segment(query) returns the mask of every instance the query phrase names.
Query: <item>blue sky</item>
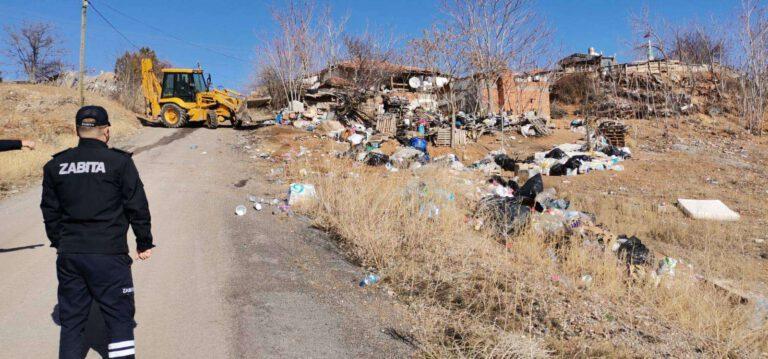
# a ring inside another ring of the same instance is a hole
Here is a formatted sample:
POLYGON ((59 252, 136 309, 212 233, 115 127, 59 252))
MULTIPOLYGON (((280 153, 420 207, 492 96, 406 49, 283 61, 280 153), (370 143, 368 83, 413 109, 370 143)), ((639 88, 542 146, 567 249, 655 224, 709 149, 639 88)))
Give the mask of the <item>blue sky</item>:
MULTIPOLYGON (((180 67, 194 67, 199 61, 205 70, 213 74, 214 83, 241 90, 250 82, 257 54, 254 50, 258 41, 271 25, 270 6, 280 1, 240 0, 92 0, 95 7, 132 42, 140 46, 150 46, 163 58, 180 67), (110 7, 152 26, 148 27, 114 11, 110 7)), ((627 45, 633 38, 628 19, 631 13, 639 13, 644 6, 648 7, 654 17, 663 18, 670 22, 687 23, 693 19, 705 24, 713 18, 727 23, 740 3, 736 0, 665 0, 632 1, 628 0, 540 0, 536 6, 539 13, 554 30, 554 46, 561 55, 586 51, 587 47, 592 46, 608 55, 618 55, 620 61, 634 59, 627 45)), ((350 13, 348 31, 355 32, 369 28, 390 31, 398 38, 413 38, 439 16, 440 0, 326 0, 319 3, 329 3, 337 14, 350 13)), ((66 60, 75 68, 78 62, 80 0, 1 0, 0 5, 0 25, 17 25, 25 21, 48 21, 54 23, 68 53, 66 60)), ((87 68, 93 73, 112 70, 115 58, 133 47, 105 23, 93 10, 89 10, 87 43, 87 68)), ((0 55, 0 70, 5 78, 23 77, 7 57, 0 55)))

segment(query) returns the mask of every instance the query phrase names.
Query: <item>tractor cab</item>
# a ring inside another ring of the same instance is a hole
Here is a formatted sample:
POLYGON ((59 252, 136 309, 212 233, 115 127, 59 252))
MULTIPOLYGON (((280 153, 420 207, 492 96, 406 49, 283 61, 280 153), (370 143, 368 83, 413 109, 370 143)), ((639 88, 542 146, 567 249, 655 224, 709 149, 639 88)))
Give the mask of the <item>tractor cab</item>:
POLYGON ((177 69, 171 68, 162 70, 163 75, 161 99, 178 98, 185 102, 196 102, 197 93, 209 91, 208 83, 205 79, 202 69, 177 69))

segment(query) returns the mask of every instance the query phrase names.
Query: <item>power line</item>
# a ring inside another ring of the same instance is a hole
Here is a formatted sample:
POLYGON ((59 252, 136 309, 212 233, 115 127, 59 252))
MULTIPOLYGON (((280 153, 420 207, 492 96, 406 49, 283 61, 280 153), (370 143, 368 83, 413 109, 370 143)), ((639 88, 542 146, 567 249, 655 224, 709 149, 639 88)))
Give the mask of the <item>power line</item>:
MULTIPOLYGON (((149 23, 143 21, 135 17, 125 13, 113 7, 106 2, 102 2, 103 5, 116 13, 155 31, 173 39, 191 46, 203 49, 220 55, 231 59, 247 63, 249 63, 249 61, 220 51, 206 46, 191 42, 187 40, 169 33, 164 30, 157 27, 149 23)), ((93 4, 93 0, 89 0, 89 3, 93 4)))
POLYGON ((134 43, 125 35, 116 28, 98 9, 94 6, 93 1, 89 0, 88 1, 88 3, 91 7, 102 20, 103 20, 116 32, 125 40, 134 47, 138 49, 139 47, 134 43))

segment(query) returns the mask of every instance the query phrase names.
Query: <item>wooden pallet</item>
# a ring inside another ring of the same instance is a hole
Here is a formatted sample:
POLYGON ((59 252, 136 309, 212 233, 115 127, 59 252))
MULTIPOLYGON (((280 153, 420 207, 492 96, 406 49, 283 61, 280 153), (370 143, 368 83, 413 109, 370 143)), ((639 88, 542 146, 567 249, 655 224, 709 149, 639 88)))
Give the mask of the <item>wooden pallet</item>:
POLYGON ((397 130, 397 119, 393 116, 387 116, 383 117, 380 117, 377 119, 376 128, 377 131, 383 134, 394 136, 397 130))
POLYGON ((626 130, 623 128, 607 127, 609 128, 604 128, 600 129, 601 134, 603 135, 608 143, 613 146, 620 147, 626 147, 626 130))
POLYGON ((623 123, 615 121, 607 121, 600 124, 598 128, 599 133, 603 135, 608 143, 613 146, 620 147, 626 147, 626 139, 627 127, 623 123))
MULTIPOLYGON (((437 134, 434 142, 436 146, 451 146, 451 128, 442 128, 437 131, 437 134)), ((455 145, 459 146, 463 146, 467 144, 467 130, 456 129, 454 133, 455 139, 455 145)))

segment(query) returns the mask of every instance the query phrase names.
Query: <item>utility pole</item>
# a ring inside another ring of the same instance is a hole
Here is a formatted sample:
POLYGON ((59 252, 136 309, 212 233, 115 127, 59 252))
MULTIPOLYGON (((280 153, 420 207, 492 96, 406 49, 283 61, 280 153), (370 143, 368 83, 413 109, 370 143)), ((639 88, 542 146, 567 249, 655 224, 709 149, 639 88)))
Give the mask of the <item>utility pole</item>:
POLYGON ((81 35, 79 55, 79 75, 78 84, 79 86, 80 104, 81 107, 85 105, 84 85, 85 77, 85 48, 86 26, 86 17, 88 4, 88 0, 82 0, 81 25, 81 35))

